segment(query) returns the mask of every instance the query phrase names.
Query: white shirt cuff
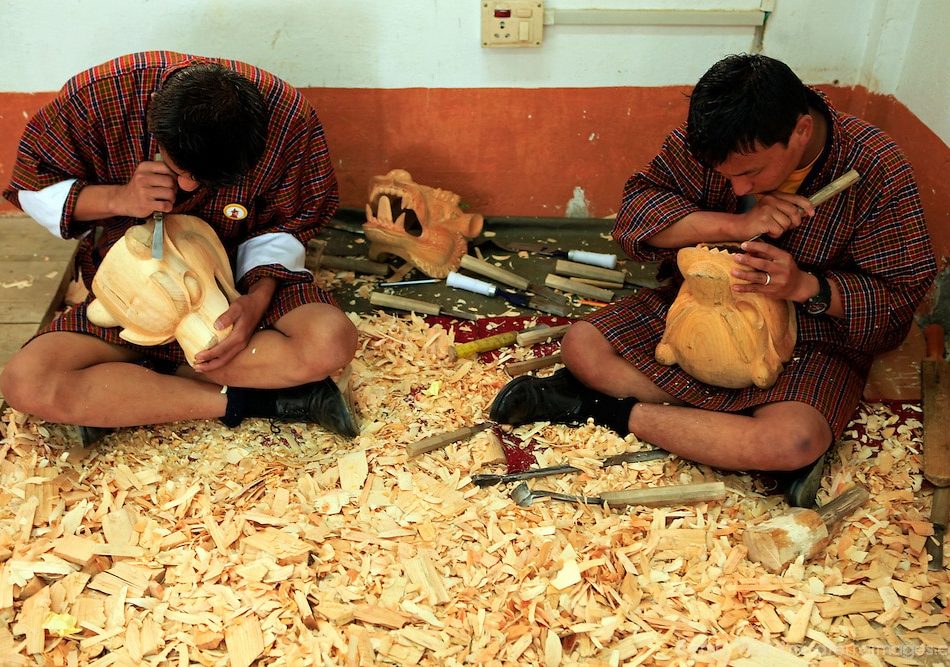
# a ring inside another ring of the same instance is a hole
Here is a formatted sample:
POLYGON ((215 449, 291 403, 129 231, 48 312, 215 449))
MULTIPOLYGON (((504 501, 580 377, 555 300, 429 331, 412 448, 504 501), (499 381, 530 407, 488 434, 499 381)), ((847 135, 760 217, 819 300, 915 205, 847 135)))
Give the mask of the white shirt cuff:
POLYGON ((288 233, 269 233, 254 237, 243 243, 238 247, 236 263, 235 282, 240 281, 246 273, 259 266, 278 264, 290 271, 298 272, 309 271, 305 268, 306 248, 298 239, 288 233))
POLYGON ((19 191, 18 196, 19 203, 23 211, 58 238, 63 238, 61 223, 66 202, 73 184, 78 179, 69 179, 47 187, 39 191, 19 191))

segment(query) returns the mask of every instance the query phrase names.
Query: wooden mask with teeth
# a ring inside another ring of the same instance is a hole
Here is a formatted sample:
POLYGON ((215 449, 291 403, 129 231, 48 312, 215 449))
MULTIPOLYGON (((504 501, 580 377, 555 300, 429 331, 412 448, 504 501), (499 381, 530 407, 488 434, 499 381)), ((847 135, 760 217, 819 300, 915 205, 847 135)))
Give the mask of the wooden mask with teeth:
POLYGON ((375 260, 386 254, 396 255, 406 260, 430 277, 443 278, 459 267, 463 255, 467 253, 467 242, 481 232, 483 221, 482 215, 463 213, 459 206, 459 196, 447 191, 415 183, 408 171, 397 169, 372 179, 363 230, 370 243, 369 257, 375 260))
POLYGON ((212 228, 200 218, 184 215, 166 215, 164 223, 164 251, 162 260, 151 257, 153 222, 132 226, 108 251, 93 280, 92 289, 95 298, 86 311, 91 322, 102 327, 122 326, 120 337, 133 344, 151 346, 178 340, 189 363, 193 365, 195 354, 216 344, 230 333, 231 327, 216 331, 213 323, 229 306, 229 301, 238 297, 226 251, 212 228))
POLYGON ((714 245, 701 244, 695 247, 681 249, 677 255, 677 265, 685 280, 667 315, 665 331, 655 352, 656 360, 665 365, 679 364, 690 375, 707 384, 728 388, 742 388, 754 385, 762 389, 772 386, 792 354, 797 336, 797 323, 794 306, 788 301, 754 293, 735 293, 730 287, 741 280, 731 276, 734 252, 739 252, 738 244, 714 245))

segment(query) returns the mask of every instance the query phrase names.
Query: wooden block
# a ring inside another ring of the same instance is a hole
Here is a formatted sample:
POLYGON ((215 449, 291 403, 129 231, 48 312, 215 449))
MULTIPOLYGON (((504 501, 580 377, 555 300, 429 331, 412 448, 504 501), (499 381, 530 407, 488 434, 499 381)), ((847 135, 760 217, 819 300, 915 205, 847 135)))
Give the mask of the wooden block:
POLYGON ((232 667, 248 667, 258 658, 262 656, 265 648, 260 623, 256 616, 247 615, 239 619, 225 629, 225 642, 232 667))

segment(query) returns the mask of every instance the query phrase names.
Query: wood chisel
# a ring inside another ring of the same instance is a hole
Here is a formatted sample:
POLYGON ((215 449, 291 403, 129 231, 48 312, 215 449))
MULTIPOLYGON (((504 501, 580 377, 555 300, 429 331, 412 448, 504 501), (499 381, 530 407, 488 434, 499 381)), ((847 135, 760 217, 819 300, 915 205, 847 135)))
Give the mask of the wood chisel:
POLYGON ((454 345, 453 352, 456 358, 471 357, 481 353, 495 350, 515 344, 521 347, 527 347, 539 342, 558 339, 562 337, 570 325, 561 325, 556 327, 540 326, 532 327, 519 331, 513 331, 497 334, 454 345))
MULTIPOLYGON (((566 464, 541 468, 537 468, 515 473, 501 474, 482 473, 473 475, 471 479, 472 483, 480 487, 484 487, 524 480, 562 474, 581 472, 580 468, 566 464)), ((644 451, 628 452, 608 457, 600 462, 602 468, 628 463, 644 462, 666 458, 671 455, 668 451, 660 449, 653 449, 644 451)))
MULTIPOLYGON (((155 211, 152 216, 153 226, 153 233, 151 249, 151 255, 153 259, 163 260, 164 222, 164 212, 160 211, 155 211)), ((156 153, 153 159, 157 162, 164 162, 160 153, 156 153)))
MULTIPOLYGON (((860 174, 856 170, 852 169, 831 182, 808 198, 813 206, 817 206, 834 196, 848 188, 860 179, 860 174)), ((749 241, 759 240, 766 232, 762 232, 749 239, 749 241)))
POLYGON ((613 270, 617 263, 617 255, 613 254, 579 250, 563 250, 541 243, 515 242, 508 242, 503 245, 496 243, 500 247, 515 252, 528 252, 553 257, 566 259, 571 261, 613 270))
POLYGON ((535 284, 518 274, 471 255, 462 255, 459 268, 469 271, 518 290, 532 292, 538 296, 559 305, 564 302, 564 298, 553 291, 542 285, 535 284))
POLYGON ((495 425, 494 422, 486 421, 474 425, 435 435, 428 437, 407 445, 407 454, 409 458, 441 448, 453 443, 469 438, 495 425))
POLYGON ((925 327, 926 355, 921 364, 921 376, 923 403, 923 472, 926 479, 934 486, 931 513, 934 534, 927 538, 926 549, 931 558, 928 567, 933 572, 944 568, 944 543, 950 509, 950 365, 945 360, 944 330, 940 324, 931 324, 925 327))
POLYGON ((388 294, 383 292, 371 292, 369 302, 375 306, 425 314, 429 315, 446 316, 473 321, 479 319, 476 314, 450 308, 443 307, 437 304, 400 296, 388 294))
POLYGON ((504 290, 491 283, 460 274, 454 271, 449 273, 446 279, 446 284, 451 287, 465 290, 491 297, 498 296, 503 298, 510 303, 521 308, 527 308, 563 317, 567 315, 567 307, 554 303, 542 298, 532 297, 526 294, 504 290))
POLYGON ((721 500, 725 498, 726 491, 724 482, 714 482, 656 487, 647 487, 627 490, 603 492, 597 496, 580 496, 529 488, 523 481, 509 495, 519 506, 528 507, 538 498, 548 498, 575 503, 605 505, 616 508, 631 506, 646 506, 651 507, 686 504, 709 501, 721 500))

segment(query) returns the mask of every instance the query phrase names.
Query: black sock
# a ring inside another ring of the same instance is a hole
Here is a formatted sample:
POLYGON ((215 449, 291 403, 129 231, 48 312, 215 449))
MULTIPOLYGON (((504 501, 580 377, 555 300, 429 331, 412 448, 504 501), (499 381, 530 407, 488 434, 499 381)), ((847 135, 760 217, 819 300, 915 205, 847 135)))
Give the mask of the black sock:
POLYGON ((275 411, 276 397, 277 392, 272 390, 235 387, 227 387, 227 403, 225 415, 220 419, 227 427, 234 427, 240 424, 244 418, 253 417, 264 417, 273 415, 275 411))
POLYGON ((631 409, 637 401, 634 397, 616 398, 588 389, 585 398, 585 407, 596 423, 609 428, 613 430, 623 437, 630 433, 628 425, 631 409))

